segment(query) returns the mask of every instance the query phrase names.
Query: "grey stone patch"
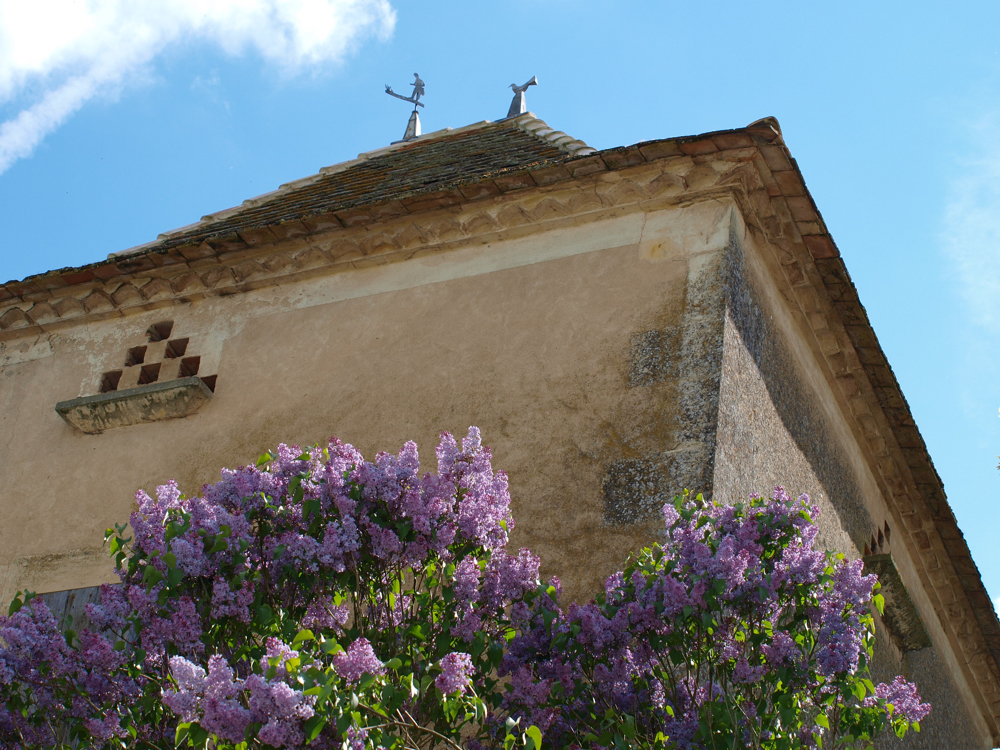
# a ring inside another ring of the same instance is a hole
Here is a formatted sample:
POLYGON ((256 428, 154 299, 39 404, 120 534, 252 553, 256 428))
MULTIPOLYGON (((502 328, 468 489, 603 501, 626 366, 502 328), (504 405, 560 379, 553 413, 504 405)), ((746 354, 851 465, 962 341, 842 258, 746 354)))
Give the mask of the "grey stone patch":
POLYGON ((724 258, 732 253, 735 236, 731 234, 729 246, 711 258, 699 258, 700 268, 690 272, 686 289, 685 310, 680 333, 680 363, 677 374, 678 400, 677 404, 678 418, 677 443, 686 446, 700 445, 697 451, 703 462, 699 469, 684 472, 679 486, 675 485, 674 492, 687 488, 711 498, 718 424, 719 396, 722 369, 725 311, 724 258))
POLYGON ((631 343, 629 369, 629 387, 640 387, 662 382, 677 375, 676 348, 677 329, 646 331, 633 335, 631 343))
MULTIPOLYGON (((839 524, 860 551, 875 524, 861 500, 862 494, 857 479, 822 410, 803 382, 790 351, 771 321, 771 313, 761 301, 763 297, 746 271, 743 248, 735 235, 731 241, 725 269, 729 317, 738 335, 741 352, 732 352, 726 362, 740 369, 727 372, 726 378, 741 391, 740 395, 729 394, 728 399, 736 402, 726 404, 728 422, 738 425, 747 420, 741 411, 754 408, 748 391, 760 381, 766 390, 760 395, 772 404, 781 422, 773 434, 745 435, 739 442, 720 446, 736 469, 743 463, 752 464, 755 473, 787 480, 788 462, 772 449, 785 443, 790 437, 796 451, 803 456, 837 513, 839 524)), ((769 490, 761 487, 743 488, 730 487, 730 491, 769 490)), ((794 491, 814 491, 805 487, 794 487, 794 491)), ((721 439, 730 440, 735 436, 727 435, 721 439)))
POLYGON ((707 458, 703 446, 692 446, 646 458, 621 460, 611 465, 606 472, 602 486, 604 497, 603 521, 607 526, 620 526, 645 524, 660 518, 663 506, 687 488, 698 494, 708 478, 705 473, 707 458))
POLYGON ((920 617, 902 581, 897 568, 890 554, 877 554, 864 557, 865 572, 876 574, 881 585, 880 593, 884 598, 884 611, 883 620, 893 641, 902 653, 919 650, 931 646, 931 642, 920 617))
POLYGON ((873 682, 889 682, 901 673, 904 678, 915 683, 922 701, 932 705, 931 713, 920 723, 920 733, 909 731, 901 742, 891 731, 874 742, 877 750, 979 750, 994 746, 987 735, 978 735, 979 724, 969 712, 950 670, 936 649, 932 647, 908 652, 901 657, 888 646, 888 639, 877 638, 872 670, 873 682))
POLYGON ((621 526, 639 523, 649 520, 657 507, 662 507, 666 501, 665 482, 661 468, 654 462, 648 459, 625 459, 612 464, 605 475, 603 483, 604 503, 604 522, 610 526, 621 526))
POLYGON ((149 384, 129 389, 74 399, 57 403, 55 409, 66 422, 77 430, 89 434, 96 434, 108 429, 187 416, 197 411, 212 398, 212 392, 200 377, 189 377, 174 380, 149 384))

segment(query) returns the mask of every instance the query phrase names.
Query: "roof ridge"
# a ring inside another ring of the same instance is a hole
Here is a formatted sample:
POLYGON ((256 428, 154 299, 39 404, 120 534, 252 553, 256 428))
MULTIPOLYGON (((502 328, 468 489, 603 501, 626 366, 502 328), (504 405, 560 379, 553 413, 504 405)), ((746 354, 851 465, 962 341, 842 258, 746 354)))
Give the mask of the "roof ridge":
POLYGON ((562 131, 558 131, 552 128, 532 112, 527 112, 506 120, 515 124, 517 128, 555 146, 566 153, 573 156, 586 156, 597 151, 580 139, 576 139, 562 131))

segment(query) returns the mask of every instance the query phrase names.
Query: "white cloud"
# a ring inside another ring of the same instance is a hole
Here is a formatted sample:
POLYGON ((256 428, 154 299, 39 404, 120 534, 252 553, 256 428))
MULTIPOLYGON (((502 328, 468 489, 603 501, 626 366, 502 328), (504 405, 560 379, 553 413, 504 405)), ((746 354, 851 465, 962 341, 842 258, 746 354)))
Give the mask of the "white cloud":
POLYGON ((943 243, 950 258, 973 323, 991 330, 1000 331, 1000 129, 993 120, 984 120, 976 126, 972 143, 974 157, 965 162, 963 174, 951 183, 945 217, 943 243))
POLYGON ((0 173, 31 152, 49 134, 94 96, 110 91, 141 74, 158 55, 170 46, 197 40, 219 45, 226 53, 235 55, 253 49, 286 73, 340 60, 362 41, 372 36, 384 39, 392 33, 396 16, 388 0, 0 0, 0 105, 28 99, 24 110, 0 125, 0 173))

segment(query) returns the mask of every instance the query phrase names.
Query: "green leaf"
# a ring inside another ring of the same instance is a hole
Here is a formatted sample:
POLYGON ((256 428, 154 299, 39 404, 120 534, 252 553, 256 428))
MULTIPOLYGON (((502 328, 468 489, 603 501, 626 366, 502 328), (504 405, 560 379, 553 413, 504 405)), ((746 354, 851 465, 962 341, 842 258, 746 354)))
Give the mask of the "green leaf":
POLYGON ((191 726, 191 722, 182 722, 177 725, 175 736, 175 746, 179 746, 184 739, 188 736, 191 726))
POLYGON ((307 743, 312 742, 320 733, 328 721, 324 716, 316 715, 304 723, 303 728, 305 732, 307 743))
POLYGON ((820 726, 828 730, 830 727, 828 718, 823 714, 818 714, 815 718, 815 723, 820 726))
POLYGON ((192 724, 190 731, 191 742, 197 747, 203 747, 207 741, 210 734, 198 724, 192 724))
POLYGON ((406 633, 422 641, 426 639, 422 626, 419 624, 413 624, 407 629, 406 633))
POLYGON ((307 629, 305 629, 298 632, 293 641, 292 644, 293 647, 298 644, 307 641, 316 639, 312 631, 307 629))
POLYGON ((272 609, 266 605, 262 605, 257 611, 257 615, 256 619, 259 624, 266 625, 274 619, 274 614, 272 609))
MULTIPOLYGON (((539 728, 532 724, 525 732, 526 736, 533 742, 533 750, 541 750, 542 744, 542 734, 539 728)), ((527 743, 525 743, 525 744, 527 748, 527 743)))
POLYGON ((148 591, 163 579, 163 574, 152 565, 146 565, 143 577, 143 581, 146 585, 148 591))
POLYGON ((225 538, 220 535, 216 540, 212 548, 208 550, 208 553, 211 554, 225 550, 229 547, 228 542, 225 538))

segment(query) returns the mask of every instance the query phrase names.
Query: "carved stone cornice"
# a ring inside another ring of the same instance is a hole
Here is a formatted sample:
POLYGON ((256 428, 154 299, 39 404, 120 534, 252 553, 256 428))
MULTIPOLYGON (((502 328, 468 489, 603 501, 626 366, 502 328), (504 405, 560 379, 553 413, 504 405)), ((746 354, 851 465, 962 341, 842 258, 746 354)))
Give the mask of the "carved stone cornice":
MULTIPOLYGON (((684 143, 656 143, 573 159, 556 169, 548 167, 525 174, 525 179, 503 193, 486 185, 467 186, 462 189, 474 198, 427 198, 422 210, 359 223, 348 227, 326 227, 308 236, 281 239, 271 236, 268 241, 233 249, 218 243, 150 250, 140 255, 49 274, 6 285, 1 291, 9 297, 0 303, 0 340, 29 336, 79 324, 197 300, 209 296, 223 296, 310 277, 446 251, 461 244, 542 231, 561 220, 582 221, 602 218, 610 210, 649 208, 650 200, 666 203, 694 200, 730 192, 725 173, 749 160, 754 150, 749 136, 719 138, 730 149, 715 148, 710 159, 696 147, 694 156, 685 154, 684 143)), ((366 208, 366 216, 377 217, 386 214, 379 205, 366 208)))

